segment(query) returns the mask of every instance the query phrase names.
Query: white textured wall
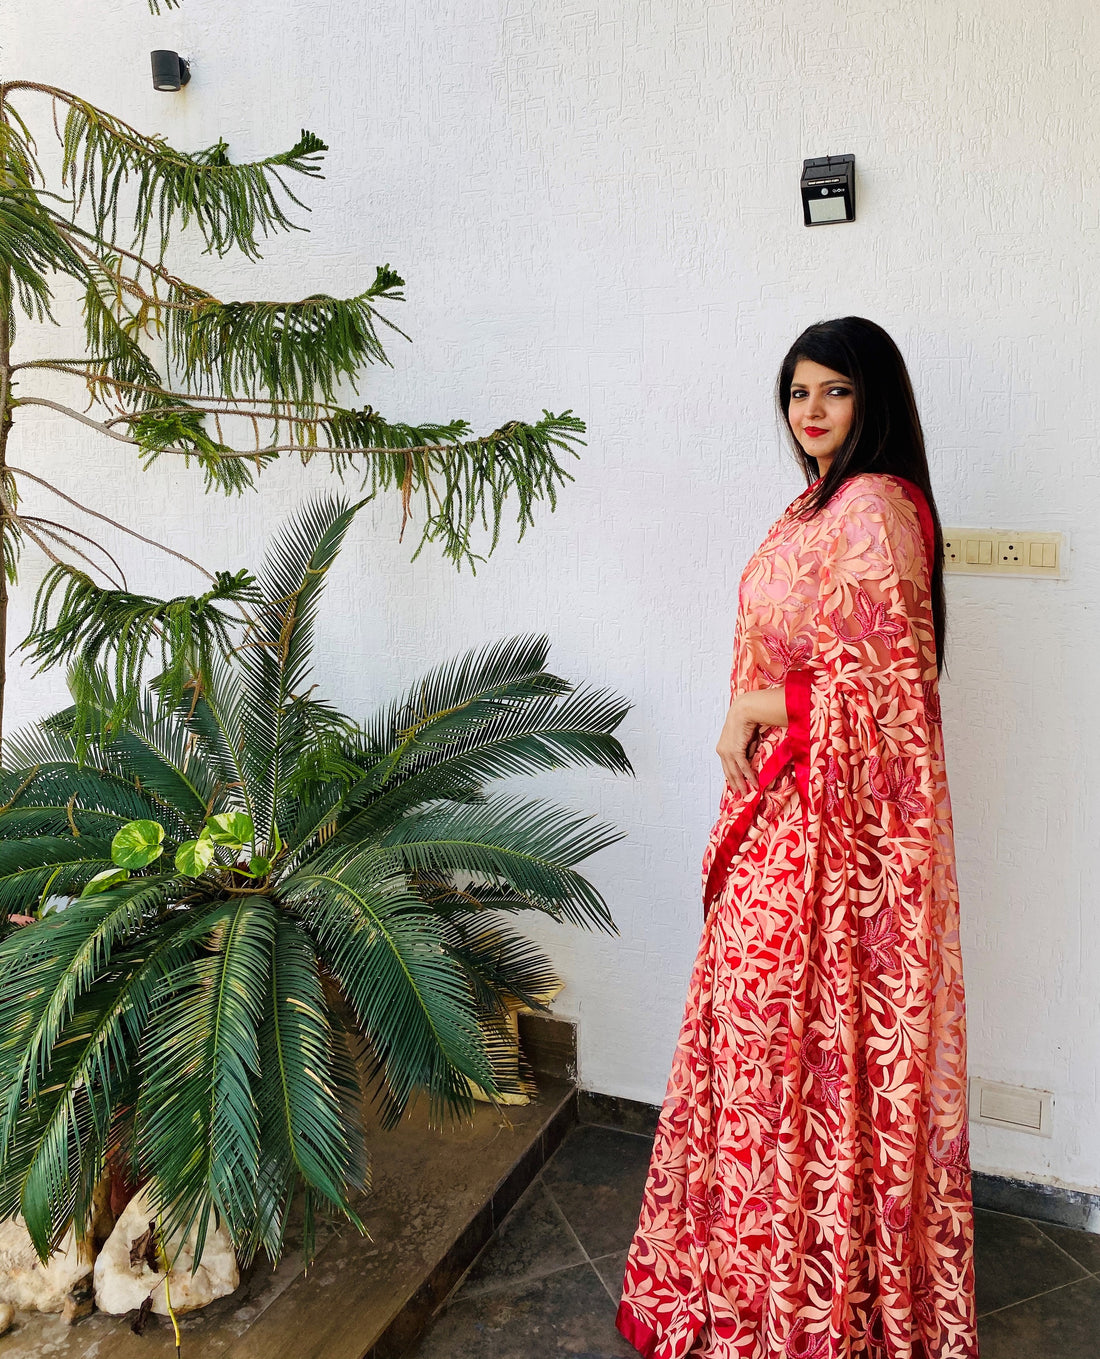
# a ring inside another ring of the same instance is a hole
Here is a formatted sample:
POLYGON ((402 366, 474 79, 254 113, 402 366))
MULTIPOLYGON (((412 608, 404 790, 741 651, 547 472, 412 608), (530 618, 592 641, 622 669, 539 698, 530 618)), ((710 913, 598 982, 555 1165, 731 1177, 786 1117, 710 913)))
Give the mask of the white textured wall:
MULTIPOLYGON (((621 733, 638 771, 635 781, 579 773, 544 779, 543 790, 600 812, 630 834, 591 866, 620 926, 617 938, 532 923, 568 979, 558 1010, 579 1020, 583 1084, 655 1103, 662 1097, 700 927, 699 861, 722 785, 714 745, 724 712, 739 573, 766 526, 803 485, 779 443, 769 393, 783 350, 806 323, 855 311, 885 324, 908 356, 923 414, 943 522, 1064 530, 1071 544, 1067 581, 951 578, 951 673, 943 692, 964 920, 972 1074, 1054 1090, 1052 1139, 974 1128, 974 1168, 1100 1187, 1100 945, 1096 688, 1100 497, 1095 406, 1100 223, 1096 65, 1100 20, 1090 0, 1037 8, 1023 0, 693 3, 689 1, 379 0, 371 5, 191 0, 155 21, 140 0, 82 0, 62 6, 7 0, 2 73, 60 83, 187 148, 226 136, 240 158, 285 148, 304 124, 331 142, 324 183, 304 185, 313 232, 272 241, 261 266, 175 257, 221 295, 268 296, 359 290, 387 260, 409 279, 398 320, 416 340, 392 346, 396 369, 371 375, 363 394, 393 419, 469 416, 481 427, 570 405, 589 422, 589 444, 557 511, 471 578, 397 543, 394 507, 363 516, 332 584, 318 651, 319 678, 334 699, 363 712, 438 659, 504 634, 546 629, 560 673, 623 690, 636 704, 621 733), (805 230, 797 192, 802 157, 841 152, 858 157, 859 222, 805 230), (147 52, 173 46, 194 60, 194 80, 181 96, 151 91, 147 52)), ((25 416, 14 437, 13 457, 214 566, 254 564, 265 534, 326 475, 288 464, 243 502, 203 498, 197 477, 162 468, 142 477, 126 453, 45 415, 25 416)), ((10 714, 21 722, 60 702, 58 679, 14 673, 10 714)), ((195 589, 195 578, 123 547, 135 588, 195 589)), ((28 556, 14 627, 21 637, 39 564, 28 556)), ((74 345, 71 310, 53 352, 74 345)))

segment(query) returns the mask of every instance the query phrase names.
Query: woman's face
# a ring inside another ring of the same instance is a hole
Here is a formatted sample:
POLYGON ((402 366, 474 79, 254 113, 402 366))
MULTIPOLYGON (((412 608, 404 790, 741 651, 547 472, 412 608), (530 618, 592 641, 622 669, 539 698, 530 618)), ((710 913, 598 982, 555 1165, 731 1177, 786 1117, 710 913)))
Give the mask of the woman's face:
POLYGON ((851 383, 846 376, 806 358, 799 358, 793 374, 788 411, 789 424, 804 452, 817 460, 819 473, 823 476, 848 434, 852 422, 854 397, 851 383))

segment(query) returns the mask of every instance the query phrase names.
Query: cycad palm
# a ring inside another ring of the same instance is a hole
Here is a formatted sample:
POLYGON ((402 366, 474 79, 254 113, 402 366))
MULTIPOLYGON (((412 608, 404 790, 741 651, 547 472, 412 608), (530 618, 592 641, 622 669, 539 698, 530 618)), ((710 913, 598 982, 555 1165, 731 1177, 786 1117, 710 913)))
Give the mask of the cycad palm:
POLYGON ((360 1100, 376 1100, 384 1126, 393 1126, 416 1091, 429 1091, 433 1119, 470 1111, 469 1080, 500 1094, 494 1070, 506 996, 532 1002, 554 977, 546 957, 508 926, 507 916, 531 908, 584 927, 616 930, 600 894, 574 865, 620 837, 613 829, 548 803, 486 793, 491 779, 582 763, 630 772, 615 730, 629 706, 609 692, 577 689, 545 671, 545 638, 514 638, 437 669, 367 725, 358 725, 318 700, 308 687, 314 617, 327 573, 357 507, 326 500, 312 503, 276 541, 261 575, 244 641, 212 663, 183 696, 154 681, 123 726, 103 731, 115 699, 102 669, 79 674, 83 702, 20 735, 0 783, 0 913, 36 917, 0 938, 0 1217, 21 1210, 40 1253, 52 1247, 72 1222, 83 1227, 108 1154, 121 1154, 136 1176, 151 1181, 166 1232, 193 1223, 203 1239, 216 1212, 243 1255, 280 1254, 292 1195, 305 1185, 308 1228, 318 1202, 355 1218, 354 1199, 367 1177, 360 1100), (112 869, 112 838, 134 820, 164 827, 163 854, 125 880, 82 898, 89 882, 112 869), (207 870, 175 868, 178 847, 230 822, 252 832, 246 852, 223 842, 207 870), (365 1064, 350 1061, 346 1023, 368 1044, 365 1064))

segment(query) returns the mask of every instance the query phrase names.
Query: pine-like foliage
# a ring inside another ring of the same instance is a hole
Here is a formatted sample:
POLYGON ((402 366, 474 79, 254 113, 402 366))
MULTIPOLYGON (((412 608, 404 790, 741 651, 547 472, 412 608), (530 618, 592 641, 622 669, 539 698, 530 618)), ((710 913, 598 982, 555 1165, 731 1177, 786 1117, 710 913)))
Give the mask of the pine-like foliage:
POLYGON ((305 1189, 307 1234, 317 1206, 354 1221, 370 1173, 363 1143, 366 1109, 392 1128, 417 1092, 427 1092, 433 1122, 469 1113, 471 1079, 493 1095, 505 1092, 506 1001, 532 1003, 555 979, 550 961, 509 923, 518 911, 538 910, 563 923, 617 932, 600 893, 576 866, 620 837, 610 826, 545 801, 491 792, 493 780, 577 765, 632 772, 615 732, 629 706, 610 692, 576 687, 548 671, 545 637, 516 636, 438 667, 364 724, 321 702, 310 683, 313 629, 325 582, 357 505, 319 498, 275 538, 264 566, 238 601, 248 615, 228 647, 167 625, 164 655, 150 619, 170 620, 181 601, 83 598, 81 622, 56 639, 79 655, 71 686, 82 701, 16 737, 0 788, 0 1214, 21 1212, 43 1256, 73 1224, 83 1231, 108 1158, 152 1186, 165 1234, 194 1225, 201 1246, 214 1216, 226 1223, 243 1258, 282 1253, 292 1198, 305 1189), (155 681, 118 721, 111 632, 125 641, 124 672, 151 650, 168 675, 195 666, 189 686, 155 681), (139 831, 134 871, 118 870, 120 830, 139 831), (208 860, 195 864, 204 835, 208 860))
MULTIPOLYGON (((230 300, 171 273, 165 258, 176 231, 198 231, 210 254, 238 251, 256 261, 263 237, 297 227, 290 214, 302 205, 291 184, 319 176, 324 142, 304 129, 291 149, 250 164, 233 163, 224 140, 200 151, 184 152, 59 88, 23 81, 0 82, 0 536, 4 568, 14 582, 20 546, 32 541, 54 563, 46 585, 83 609, 97 579, 126 592, 116 564, 94 540, 73 527, 21 511, 19 490, 25 479, 75 505, 69 496, 30 470, 9 466, 9 431, 24 411, 40 406, 61 412, 129 449, 143 467, 168 456, 198 465, 206 488, 236 493, 255 486, 262 469, 287 452, 308 463, 319 456, 339 477, 355 479, 369 496, 399 492, 405 520, 421 506, 421 541, 438 543, 448 559, 473 566, 497 545, 508 503, 514 501, 521 538, 539 501, 554 507, 585 426, 568 410, 529 421, 510 419, 481 436, 463 419, 414 423, 387 420, 371 407, 349 402, 369 364, 390 363, 381 339, 386 332, 408 339, 384 312, 403 299, 403 279, 388 264, 376 267, 373 281, 349 298, 317 294, 290 301, 230 300), (18 322, 52 320, 56 286, 83 298, 84 354, 13 361, 18 322), (48 102, 62 150, 59 193, 49 187, 21 102, 33 98, 48 102), (37 383, 66 377, 75 387, 72 403, 44 398, 37 383)), ((138 694, 120 672, 116 716, 132 707, 138 694)), ((4 644, 5 600, 0 598, 0 647, 4 644)))

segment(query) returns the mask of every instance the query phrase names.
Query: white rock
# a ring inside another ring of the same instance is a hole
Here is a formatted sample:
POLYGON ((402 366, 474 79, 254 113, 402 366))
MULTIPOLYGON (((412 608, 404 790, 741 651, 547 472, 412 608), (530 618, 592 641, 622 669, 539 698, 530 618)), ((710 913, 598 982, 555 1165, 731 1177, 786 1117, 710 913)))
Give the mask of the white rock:
POLYGON ((92 1257, 89 1244, 77 1244, 73 1231, 69 1231, 46 1265, 39 1260, 22 1217, 17 1217, 0 1222, 0 1303, 11 1303, 16 1309, 46 1312, 61 1312, 67 1295, 76 1282, 92 1270, 92 1257))
MULTIPOLYGON (((134 1197, 122 1213, 95 1263, 94 1278, 96 1307, 103 1312, 120 1315, 140 1307, 152 1292, 154 1312, 164 1315, 167 1311, 163 1271, 155 1272, 141 1259, 135 1266, 130 1263, 130 1247, 145 1234, 155 1217, 147 1190, 142 1190, 134 1197)), ((234 1291, 239 1286, 239 1272, 232 1244, 224 1226, 208 1232, 201 1263, 193 1275, 191 1270, 194 1254, 194 1235, 188 1236, 168 1278, 173 1309, 178 1313, 194 1310, 234 1291)), ((179 1237, 168 1243, 168 1255, 173 1256, 179 1237)))
POLYGON ((0 1335, 4 1334, 10 1329, 14 1322, 15 1314, 15 1308, 9 1303, 2 1303, 0 1306, 0 1335))

